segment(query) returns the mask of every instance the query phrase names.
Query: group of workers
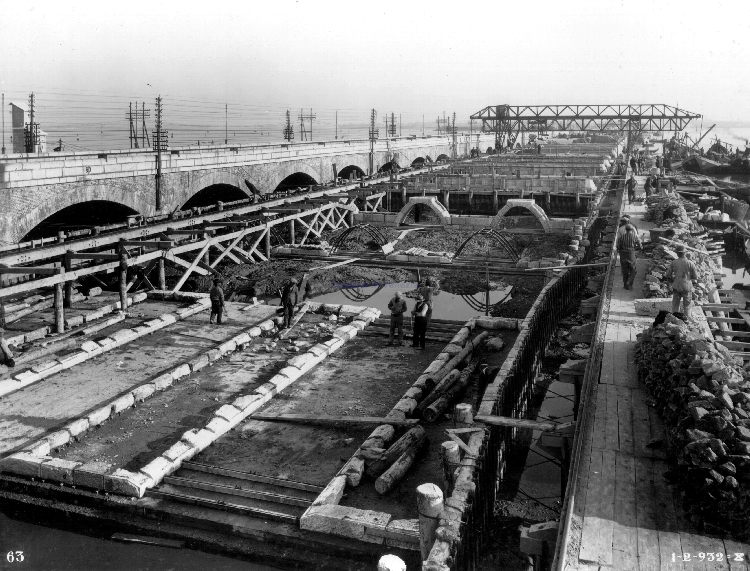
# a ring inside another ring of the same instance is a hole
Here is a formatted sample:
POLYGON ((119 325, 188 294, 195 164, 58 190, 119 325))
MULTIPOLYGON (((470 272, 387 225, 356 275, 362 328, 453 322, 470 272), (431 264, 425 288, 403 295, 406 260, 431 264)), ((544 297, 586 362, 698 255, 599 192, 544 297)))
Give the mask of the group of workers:
MULTIPOLYGON (((678 259, 672 260, 664 276, 671 281, 673 291, 672 302, 672 313, 688 318, 692 303, 693 281, 699 279, 695 264, 686 258, 686 247, 679 243, 674 249, 678 259)), ((629 216, 625 215, 620 219, 616 241, 622 272, 624 288, 628 290, 632 288, 636 272, 636 251, 642 248, 637 229, 631 222, 629 216)))
MULTIPOLYGON (((411 312, 413 321, 412 328, 412 347, 424 350, 427 330, 432 316, 433 304, 434 283, 428 279, 417 290, 414 307, 411 312)), ((392 346, 394 342, 394 335, 398 333, 398 345, 403 347, 404 329, 404 315, 408 310, 407 303, 401 291, 397 291, 389 302, 388 307, 391 313, 388 345, 392 346)))
MULTIPOLYGON (((291 324, 295 308, 299 300, 299 291, 298 286, 299 282, 296 277, 291 277, 285 284, 281 292, 281 305, 283 312, 283 328, 288 328, 291 324)), ((220 325, 226 311, 226 305, 222 285, 224 281, 220 278, 213 279, 213 285, 209 293, 209 297, 211 302, 211 312, 209 321, 211 324, 216 323, 220 325)))

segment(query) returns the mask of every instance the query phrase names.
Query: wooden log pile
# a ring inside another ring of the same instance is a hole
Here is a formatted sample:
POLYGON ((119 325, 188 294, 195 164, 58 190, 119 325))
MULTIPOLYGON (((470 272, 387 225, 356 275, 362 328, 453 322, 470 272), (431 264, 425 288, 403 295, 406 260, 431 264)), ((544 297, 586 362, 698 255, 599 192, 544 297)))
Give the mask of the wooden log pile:
POLYGON ((678 465, 674 478, 686 493, 689 510, 703 521, 735 534, 741 541, 750 538, 750 371, 722 345, 706 339, 694 328, 669 314, 663 324, 647 329, 642 335, 635 350, 639 376, 655 399, 657 410, 667 426, 666 452, 678 465))

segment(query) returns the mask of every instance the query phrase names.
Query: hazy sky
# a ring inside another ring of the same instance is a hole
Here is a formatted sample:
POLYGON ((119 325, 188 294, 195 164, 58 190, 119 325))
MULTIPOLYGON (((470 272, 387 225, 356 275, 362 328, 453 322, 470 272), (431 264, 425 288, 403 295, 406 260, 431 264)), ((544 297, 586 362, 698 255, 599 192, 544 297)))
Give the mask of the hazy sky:
POLYGON ((669 103, 714 119, 750 119, 750 1, 614 1, 412 2, 342 2, 275 0, 259 2, 221 1, 23 2, 0 0, 0 33, 3 53, 0 59, 0 89, 17 93, 48 89, 97 93, 116 93, 151 98, 157 94, 264 105, 360 110, 372 107, 413 114, 455 111, 465 117, 489 104, 594 103, 669 103))

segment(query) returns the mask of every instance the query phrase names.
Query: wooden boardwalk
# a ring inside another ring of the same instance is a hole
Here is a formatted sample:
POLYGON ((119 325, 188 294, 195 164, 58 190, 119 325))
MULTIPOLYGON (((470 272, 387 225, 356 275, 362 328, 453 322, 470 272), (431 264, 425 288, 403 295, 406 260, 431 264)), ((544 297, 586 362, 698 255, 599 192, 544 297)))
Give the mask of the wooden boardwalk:
MULTIPOLYGON (((636 316, 633 300, 643 297, 641 290, 647 261, 640 258, 633 290, 624 290, 618 262, 606 324, 600 378, 592 393, 583 420, 582 445, 576 472, 569 477, 577 479, 574 494, 570 501, 572 517, 563 548, 560 569, 629 571, 690 570, 749 570, 750 546, 697 532, 684 513, 678 490, 672 487, 662 475, 669 469, 662 450, 647 447, 650 441, 664 437, 664 425, 649 402, 648 392, 638 381, 634 352, 636 337, 654 318, 636 316)), ((625 209, 644 238, 653 225, 641 220, 646 207, 628 205, 625 209)))

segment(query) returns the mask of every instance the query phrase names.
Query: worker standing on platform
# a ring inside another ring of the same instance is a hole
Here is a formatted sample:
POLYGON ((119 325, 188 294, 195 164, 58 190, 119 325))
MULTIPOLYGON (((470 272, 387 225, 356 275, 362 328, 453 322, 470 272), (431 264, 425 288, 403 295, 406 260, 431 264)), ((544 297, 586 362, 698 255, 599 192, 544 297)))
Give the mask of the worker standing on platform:
POLYGON ((15 366, 14 356, 10 349, 7 341, 5 338, 5 330, 2 328, 0 328, 0 364, 6 365, 7 367, 11 368, 15 366))
POLYGON ((692 281, 698 279, 697 271, 695 265, 685 257, 685 246, 680 244, 675 249, 678 258, 672 261, 666 273, 666 278, 672 280, 673 293, 672 302, 672 313, 679 313, 681 299, 683 308, 682 314, 689 319, 689 312, 692 301, 693 286, 692 281))
MULTIPOLYGON (((627 181, 626 185, 628 197, 628 202, 631 204, 635 202, 635 190, 637 186, 637 181, 636 183, 635 175, 631 173, 631 175, 627 181)), ((635 159, 630 159, 633 160, 635 159)))
POLYGON ((221 286, 222 281, 219 277, 213 280, 214 285, 211 289, 209 294, 211 305, 210 323, 214 323, 215 316, 217 324, 222 324, 222 317, 225 310, 226 309, 223 290, 221 286))
POLYGON ((433 296, 435 289, 435 285, 431 278, 427 277, 424 282, 424 285, 418 289, 418 292, 422 297, 424 301, 428 307, 428 311, 426 316, 427 320, 427 325, 428 327, 431 320, 433 309, 433 296))
POLYGON ((425 349, 425 340, 428 324, 428 319, 427 315, 429 309, 427 304, 422 295, 418 295, 416 299, 416 303, 412 312, 414 320, 413 323, 412 336, 413 342, 412 347, 421 349, 425 349))
POLYGON ((646 198, 650 197, 652 192, 653 192, 655 187, 656 181, 655 177, 649 174, 644 184, 644 190, 646 198))
POLYGON ((393 345, 394 332, 398 328, 399 345, 403 347, 403 316, 407 309, 406 301, 404 300, 400 291, 396 291, 395 295, 390 301, 387 308, 391 311, 389 339, 388 346, 393 345))
POLYGON ((292 317, 294 313, 294 309, 298 302, 298 296, 297 279, 293 277, 289 279, 282 292, 281 303, 283 310, 283 328, 285 329, 291 326, 292 317))
POLYGON ((638 173, 638 169, 637 162, 635 156, 631 156, 630 161, 629 160, 632 173, 633 174, 640 174, 638 173))
POLYGON ((625 289, 631 289, 636 273, 636 250, 641 248, 641 244, 634 226, 628 223, 623 227, 624 231, 622 235, 618 233, 617 246, 623 278, 623 284, 625 289))

